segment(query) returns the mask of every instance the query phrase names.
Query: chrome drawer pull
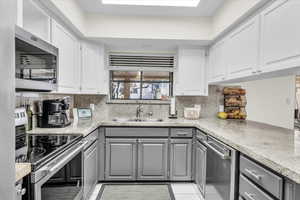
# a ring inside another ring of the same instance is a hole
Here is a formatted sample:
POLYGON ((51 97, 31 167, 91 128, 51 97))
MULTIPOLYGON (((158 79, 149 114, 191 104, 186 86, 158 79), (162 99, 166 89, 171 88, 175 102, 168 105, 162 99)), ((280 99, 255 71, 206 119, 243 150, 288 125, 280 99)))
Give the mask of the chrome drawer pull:
POLYGON ((251 194, 247 192, 244 193, 246 197, 247 197, 251 200, 257 200, 253 197, 255 197, 255 194, 251 194))
POLYGON ((184 136, 188 135, 188 133, 176 133, 177 136, 184 136))
POLYGON ((262 177, 261 175, 257 175, 254 171, 251 170, 246 168, 245 171, 250 175, 256 179, 258 181, 260 181, 262 177))

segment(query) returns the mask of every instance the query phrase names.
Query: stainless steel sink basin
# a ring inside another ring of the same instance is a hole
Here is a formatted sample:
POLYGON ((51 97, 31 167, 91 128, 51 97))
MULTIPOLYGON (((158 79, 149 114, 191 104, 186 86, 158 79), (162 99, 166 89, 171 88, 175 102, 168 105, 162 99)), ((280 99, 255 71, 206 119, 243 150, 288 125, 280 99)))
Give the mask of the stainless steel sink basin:
POLYGON ((134 118, 114 118, 113 121, 118 122, 163 122, 163 119, 155 118, 146 119, 144 118, 140 119, 134 118))

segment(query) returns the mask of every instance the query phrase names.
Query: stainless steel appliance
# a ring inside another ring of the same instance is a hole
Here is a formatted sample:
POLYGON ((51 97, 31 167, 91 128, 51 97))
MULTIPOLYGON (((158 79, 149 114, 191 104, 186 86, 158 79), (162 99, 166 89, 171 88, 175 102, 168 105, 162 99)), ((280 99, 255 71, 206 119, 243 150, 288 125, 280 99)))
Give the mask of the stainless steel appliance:
POLYGON ((98 181, 98 163, 97 165, 98 159, 98 129, 97 129, 91 133, 84 138, 83 140, 87 142, 84 151, 84 199, 89 199, 98 181))
POLYGON ((199 131, 197 133, 197 144, 204 149, 205 154, 201 154, 201 156, 205 156, 206 159, 202 159, 206 162, 205 163, 201 170, 204 173, 203 180, 201 189, 205 200, 235 200, 237 195, 236 187, 237 181, 237 151, 230 147, 222 143, 216 139, 203 133, 199 131))
POLYGON ((83 196, 83 163, 84 149, 86 142, 82 141, 82 136, 76 135, 29 135, 27 160, 32 164, 32 170, 30 184, 30 192, 29 199, 34 200, 81 200, 83 196))
POLYGON ((16 162, 25 162, 27 158, 26 155, 28 150, 27 141, 28 143, 28 138, 26 133, 26 129, 25 125, 26 125, 28 121, 25 107, 15 108, 15 156, 16 162))
POLYGON ((50 91, 56 89, 57 76, 58 54, 58 49, 51 44, 43 40, 21 28, 16 25, 15 41, 16 63, 16 68, 15 73, 16 79, 16 89, 19 90, 50 91))
POLYGON ((69 116, 69 101, 70 101, 68 97, 66 97, 62 99, 57 99, 45 100, 41 102, 43 103, 38 103, 38 109, 39 107, 38 116, 38 126, 42 128, 58 128, 65 127, 71 124, 71 122, 69 116))
MULTIPOLYGON (((27 160, 27 155, 28 149, 27 142, 28 142, 25 125, 27 124, 27 119, 26 110, 24 107, 20 107, 15 109, 15 161, 18 162, 26 162, 27 160)), ((23 181, 21 180, 16 183, 15 189, 16 187, 15 199, 17 200, 21 200, 23 197, 27 192, 26 188, 22 186, 23 181)))

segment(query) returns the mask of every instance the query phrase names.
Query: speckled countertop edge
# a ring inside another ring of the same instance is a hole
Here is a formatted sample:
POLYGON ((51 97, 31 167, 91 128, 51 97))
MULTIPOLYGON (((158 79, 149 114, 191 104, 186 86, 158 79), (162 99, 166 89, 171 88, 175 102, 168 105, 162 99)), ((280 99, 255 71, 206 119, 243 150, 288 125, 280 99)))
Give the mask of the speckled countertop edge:
POLYGON ((15 181, 17 182, 26 176, 31 173, 31 164, 29 163, 17 163, 15 164, 16 176, 15 181))
MULTIPOLYGON (((263 140, 267 143, 272 140, 274 135, 267 135, 272 132, 279 135, 281 140, 286 136, 292 138, 293 131, 291 130, 285 129, 253 122, 238 122, 222 120, 211 118, 212 119, 188 120, 182 119, 168 120, 161 122, 119 122, 102 119, 89 120, 80 122, 76 125, 72 125, 68 127, 59 129, 36 129, 30 132, 30 134, 79 134, 86 136, 94 130, 101 126, 104 127, 108 126, 129 127, 149 127, 153 126, 158 127, 195 127, 220 140, 224 143, 228 145, 268 167, 280 174, 300 184, 300 164, 300 146, 287 148, 287 152, 291 152, 295 154, 294 156, 289 155, 290 157, 286 159, 281 154, 279 150, 277 152, 272 150, 272 143, 269 147, 264 145, 263 140), (243 141, 243 137, 248 138, 252 134, 251 130, 254 130, 252 137, 258 137, 252 141, 243 141), (264 138, 260 138, 258 131, 261 131, 261 135, 268 133, 264 138), (276 157, 275 153, 278 153, 279 157, 276 157), (294 152, 299 150, 299 154, 294 152), (241 134, 239 137, 239 131, 241 134)), ((282 141, 282 145, 294 145, 294 141, 282 141)))

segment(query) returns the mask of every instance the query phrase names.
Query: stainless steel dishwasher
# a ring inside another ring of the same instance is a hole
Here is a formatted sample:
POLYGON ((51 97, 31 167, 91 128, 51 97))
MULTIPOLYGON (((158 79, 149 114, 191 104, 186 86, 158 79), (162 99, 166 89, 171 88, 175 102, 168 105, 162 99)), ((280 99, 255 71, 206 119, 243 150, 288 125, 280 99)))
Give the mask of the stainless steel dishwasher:
MULTIPOLYGON (((237 173, 237 151, 212 137, 208 136, 203 136, 204 133, 198 133, 197 138, 198 147, 202 148, 202 152, 206 152, 198 155, 205 156, 205 159, 199 158, 203 161, 198 166, 200 166, 201 172, 205 174, 199 177, 202 177, 202 184, 200 184, 199 188, 206 200, 235 200, 237 192, 236 193, 237 173), (201 167, 202 164, 205 167, 201 167)), ((197 171, 197 165, 196 166, 197 171)))

